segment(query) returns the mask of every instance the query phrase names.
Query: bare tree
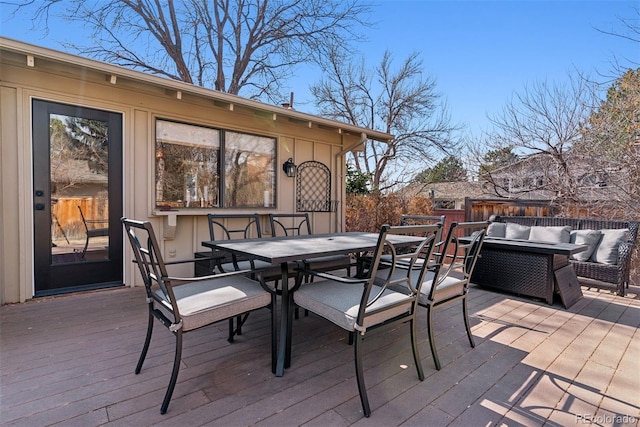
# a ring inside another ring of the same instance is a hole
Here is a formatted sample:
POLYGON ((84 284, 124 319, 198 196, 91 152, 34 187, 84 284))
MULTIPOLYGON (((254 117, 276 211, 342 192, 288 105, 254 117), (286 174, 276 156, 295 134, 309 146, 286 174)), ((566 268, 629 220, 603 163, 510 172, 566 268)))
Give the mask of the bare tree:
POLYGON ((374 190, 386 190, 403 180, 402 176, 390 177, 390 170, 401 164, 407 178, 412 176, 433 161, 438 153, 450 154, 457 146, 451 135, 460 128, 452 125, 446 107, 441 101, 441 95, 436 92, 436 80, 431 77, 423 77, 423 67, 417 53, 411 54, 396 70, 392 66, 392 55, 386 51, 379 65, 372 70, 366 67, 364 61, 357 63, 348 60, 334 49, 326 54, 330 67, 325 70, 324 78, 310 88, 321 114, 348 123, 389 133, 395 136, 389 143, 367 140, 362 151, 352 152, 352 160, 357 170, 371 177, 371 184, 374 190))
MULTIPOLYGON (((94 33, 89 40, 77 40, 66 45, 81 54, 123 66, 222 91, 247 97, 281 102, 283 86, 299 65, 320 59, 315 53, 329 45, 348 49, 349 42, 358 40, 357 28, 367 24, 368 5, 358 0, 166 0, 105 0, 88 2, 84 0, 45 0, 35 3, 34 26, 48 25, 49 19, 64 19, 81 22, 94 33)), ((24 0, 15 8, 15 13, 23 13, 34 5, 32 0, 24 0)))
POLYGON ((640 219, 640 68, 628 70, 615 81, 608 90, 605 98, 589 117, 583 129, 583 138, 574 148, 575 154, 585 166, 585 176, 593 185, 601 188, 600 193, 605 193, 606 197, 594 198, 589 208, 601 215, 636 220, 640 219))
POLYGON ((574 202, 580 199, 580 184, 577 179, 580 173, 573 169, 583 167, 570 161, 571 147, 581 139, 581 127, 592 111, 595 93, 592 86, 584 79, 571 75, 566 84, 553 84, 545 81, 527 85, 521 93, 515 93, 499 115, 489 118, 495 128, 486 135, 485 147, 492 150, 510 147, 525 160, 506 169, 487 170, 483 177, 493 186, 495 194, 527 197, 544 195, 553 199, 558 203, 574 202))
MULTIPOLYGON (((633 10, 634 17, 618 17, 619 29, 607 29, 599 28, 596 30, 606 35, 613 36, 625 40, 636 45, 640 45, 640 8, 636 6, 633 10)), ((628 68, 635 68, 640 65, 640 61, 637 54, 635 58, 614 56, 612 65, 615 73, 618 76, 622 75, 628 68)))

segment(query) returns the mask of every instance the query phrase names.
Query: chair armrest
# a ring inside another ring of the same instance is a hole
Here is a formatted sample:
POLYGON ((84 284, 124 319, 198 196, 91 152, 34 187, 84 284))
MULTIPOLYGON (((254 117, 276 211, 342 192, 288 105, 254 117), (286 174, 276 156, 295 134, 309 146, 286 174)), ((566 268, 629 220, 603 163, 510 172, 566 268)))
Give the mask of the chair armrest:
POLYGON ((299 268, 298 271, 303 275, 305 274, 343 283, 348 284, 362 284, 367 282, 369 280, 366 278, 360 278, 348 277, 336 276, 332 274, 320 271, 299 268))
POLYGON ((628 269, 630 265, 631 255, 635 244, 628 242, 624 242, 619 245, 618 251, 618 255, 617 264, 624 272, 628 269))
POLYGON ((239 275, 248 275, 256 273, 261 270, 240 270, 236 271, 216 274, 204 276, 188 277, 178 277, 168 276, 163 278, 164 280, 168 280, 176 284, 195 282, 214 279, 221 279, 227 277, 239 275))

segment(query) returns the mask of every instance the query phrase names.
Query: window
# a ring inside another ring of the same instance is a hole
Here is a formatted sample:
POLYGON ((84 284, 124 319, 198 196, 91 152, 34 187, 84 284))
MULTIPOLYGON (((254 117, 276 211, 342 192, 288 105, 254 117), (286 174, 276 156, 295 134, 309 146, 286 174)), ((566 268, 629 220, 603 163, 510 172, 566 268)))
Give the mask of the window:
POLYGON ((435 199, 433 202, 433 208, 436 209, 455 209, 456 205, 455 200, 441 199, 435 199))
POLYGON ((223 203, 224 207, 255 207, 262 206, 266 207, 273 206, 273 197, 275 193, 275 158, 276 142, 275 138, 264 137, 234 132, 225 132, 225 179, 223 203))
POLYGON ((276 138, 259 136, 161 120, 156 120, 156 206, 160 208, 183 207, 244 207, 273 206, 275 191, 275 164, 276 138))

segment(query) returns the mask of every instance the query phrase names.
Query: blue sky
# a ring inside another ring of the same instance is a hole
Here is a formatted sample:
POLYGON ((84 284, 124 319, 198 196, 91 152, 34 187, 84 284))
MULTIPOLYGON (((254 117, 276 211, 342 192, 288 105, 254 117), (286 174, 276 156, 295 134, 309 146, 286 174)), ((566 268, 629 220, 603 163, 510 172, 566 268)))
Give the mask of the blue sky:
MULTIPOLYGON (((627 40, 603 34, 596 29, 624 33, 620 18, 639 18, 633 8, 640 8, 639 0, 613 0, 605 1, 559 0, 518 1, 514 0, 473 1, 383 0, 376 3, 371 19, 376 24, 366 32, 369 41, 358 46, 369 68, 378 65, 385 49, 390 49, 398 66, 411 52, 419 52, 426 73, 436 78, 438 91, 446 98, 453 122, 466 124, 471 135, 478 135, 489 128, 488 115, 498 114, 514 92, 521 92, 526 84, 538 81, 563 82, 574 68, 586 73, 601 81, 605 79, 598 74, 610 75, 614 58, 628 58, 640 62, 640 46, 627 40)), ((0 30, 2 36, 61 50, 61 43, 82 34, 82 28, 68 26, 68 22, 55 22, 47 39, 42 32, 28 30, 31 26, 28 13, 9 19, 3 8, 0 30)), ((308 87, 319 77, 317 72, 301 69, 291 88, 295 94, 295 106, 298 110, 315 113, 308 87)))

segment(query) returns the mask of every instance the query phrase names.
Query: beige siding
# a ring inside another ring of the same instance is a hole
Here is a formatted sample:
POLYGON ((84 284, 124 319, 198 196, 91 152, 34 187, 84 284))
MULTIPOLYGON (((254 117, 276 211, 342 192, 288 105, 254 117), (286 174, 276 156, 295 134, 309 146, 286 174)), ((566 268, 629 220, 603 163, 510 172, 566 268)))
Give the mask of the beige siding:
MULTIPOLYGON (((159 118, 258 134, 277 138, 277 209, 259 209, 266 231, 268 212, 295 212, 295 180, 284 175, 281 165, 291 156, 297 165, 308 160, 316 160, 328 166, 332 174, 332 198, 341 201, 344 197, 344 162, 343 149, 357 142, 362 134, 353 131, 345 132, 336 122, 336 128, 299 119, 300 113, 283 110, 262 111, 248 101, 243 105, 218 100, 214 91, 203 94, 201 89, 181 93, 181 100, 175 90, 159 86, 157 81, 147 82, 134 79, 127 72, 117 77, 116 85, 109 82, 110 75, 95 68, 87 67, 85 59, 78 59, 78 64, 55 60, 55 55, 43 58, 36 56, 35 67, 27 67, 25 54, 2 50, 0 57, 1 130, 0 153, 0 213, 0 303, 23 301, 33 296, 33 279, 31 135, 31 100, 35 98, 117 112, 123 115, 123 187, 124 216, 151 220, 161 241, 165 257, 171 259, 192 258, 194 252, 204 250, 200 243, 208 238, 207 209, 181 210, 171 215, 154 210, 155 166, 154 138, 155 120, 159 118)), ((311 213, 314 233, 343 231, 344 205, 340 202, 338 213, 311 213)), ((131 284, 140 279, 131 262, 129 247, 125 248, 125 283, 131 284)), ((193 266, 176 268, 173 274, 191 274, 193 266)))

